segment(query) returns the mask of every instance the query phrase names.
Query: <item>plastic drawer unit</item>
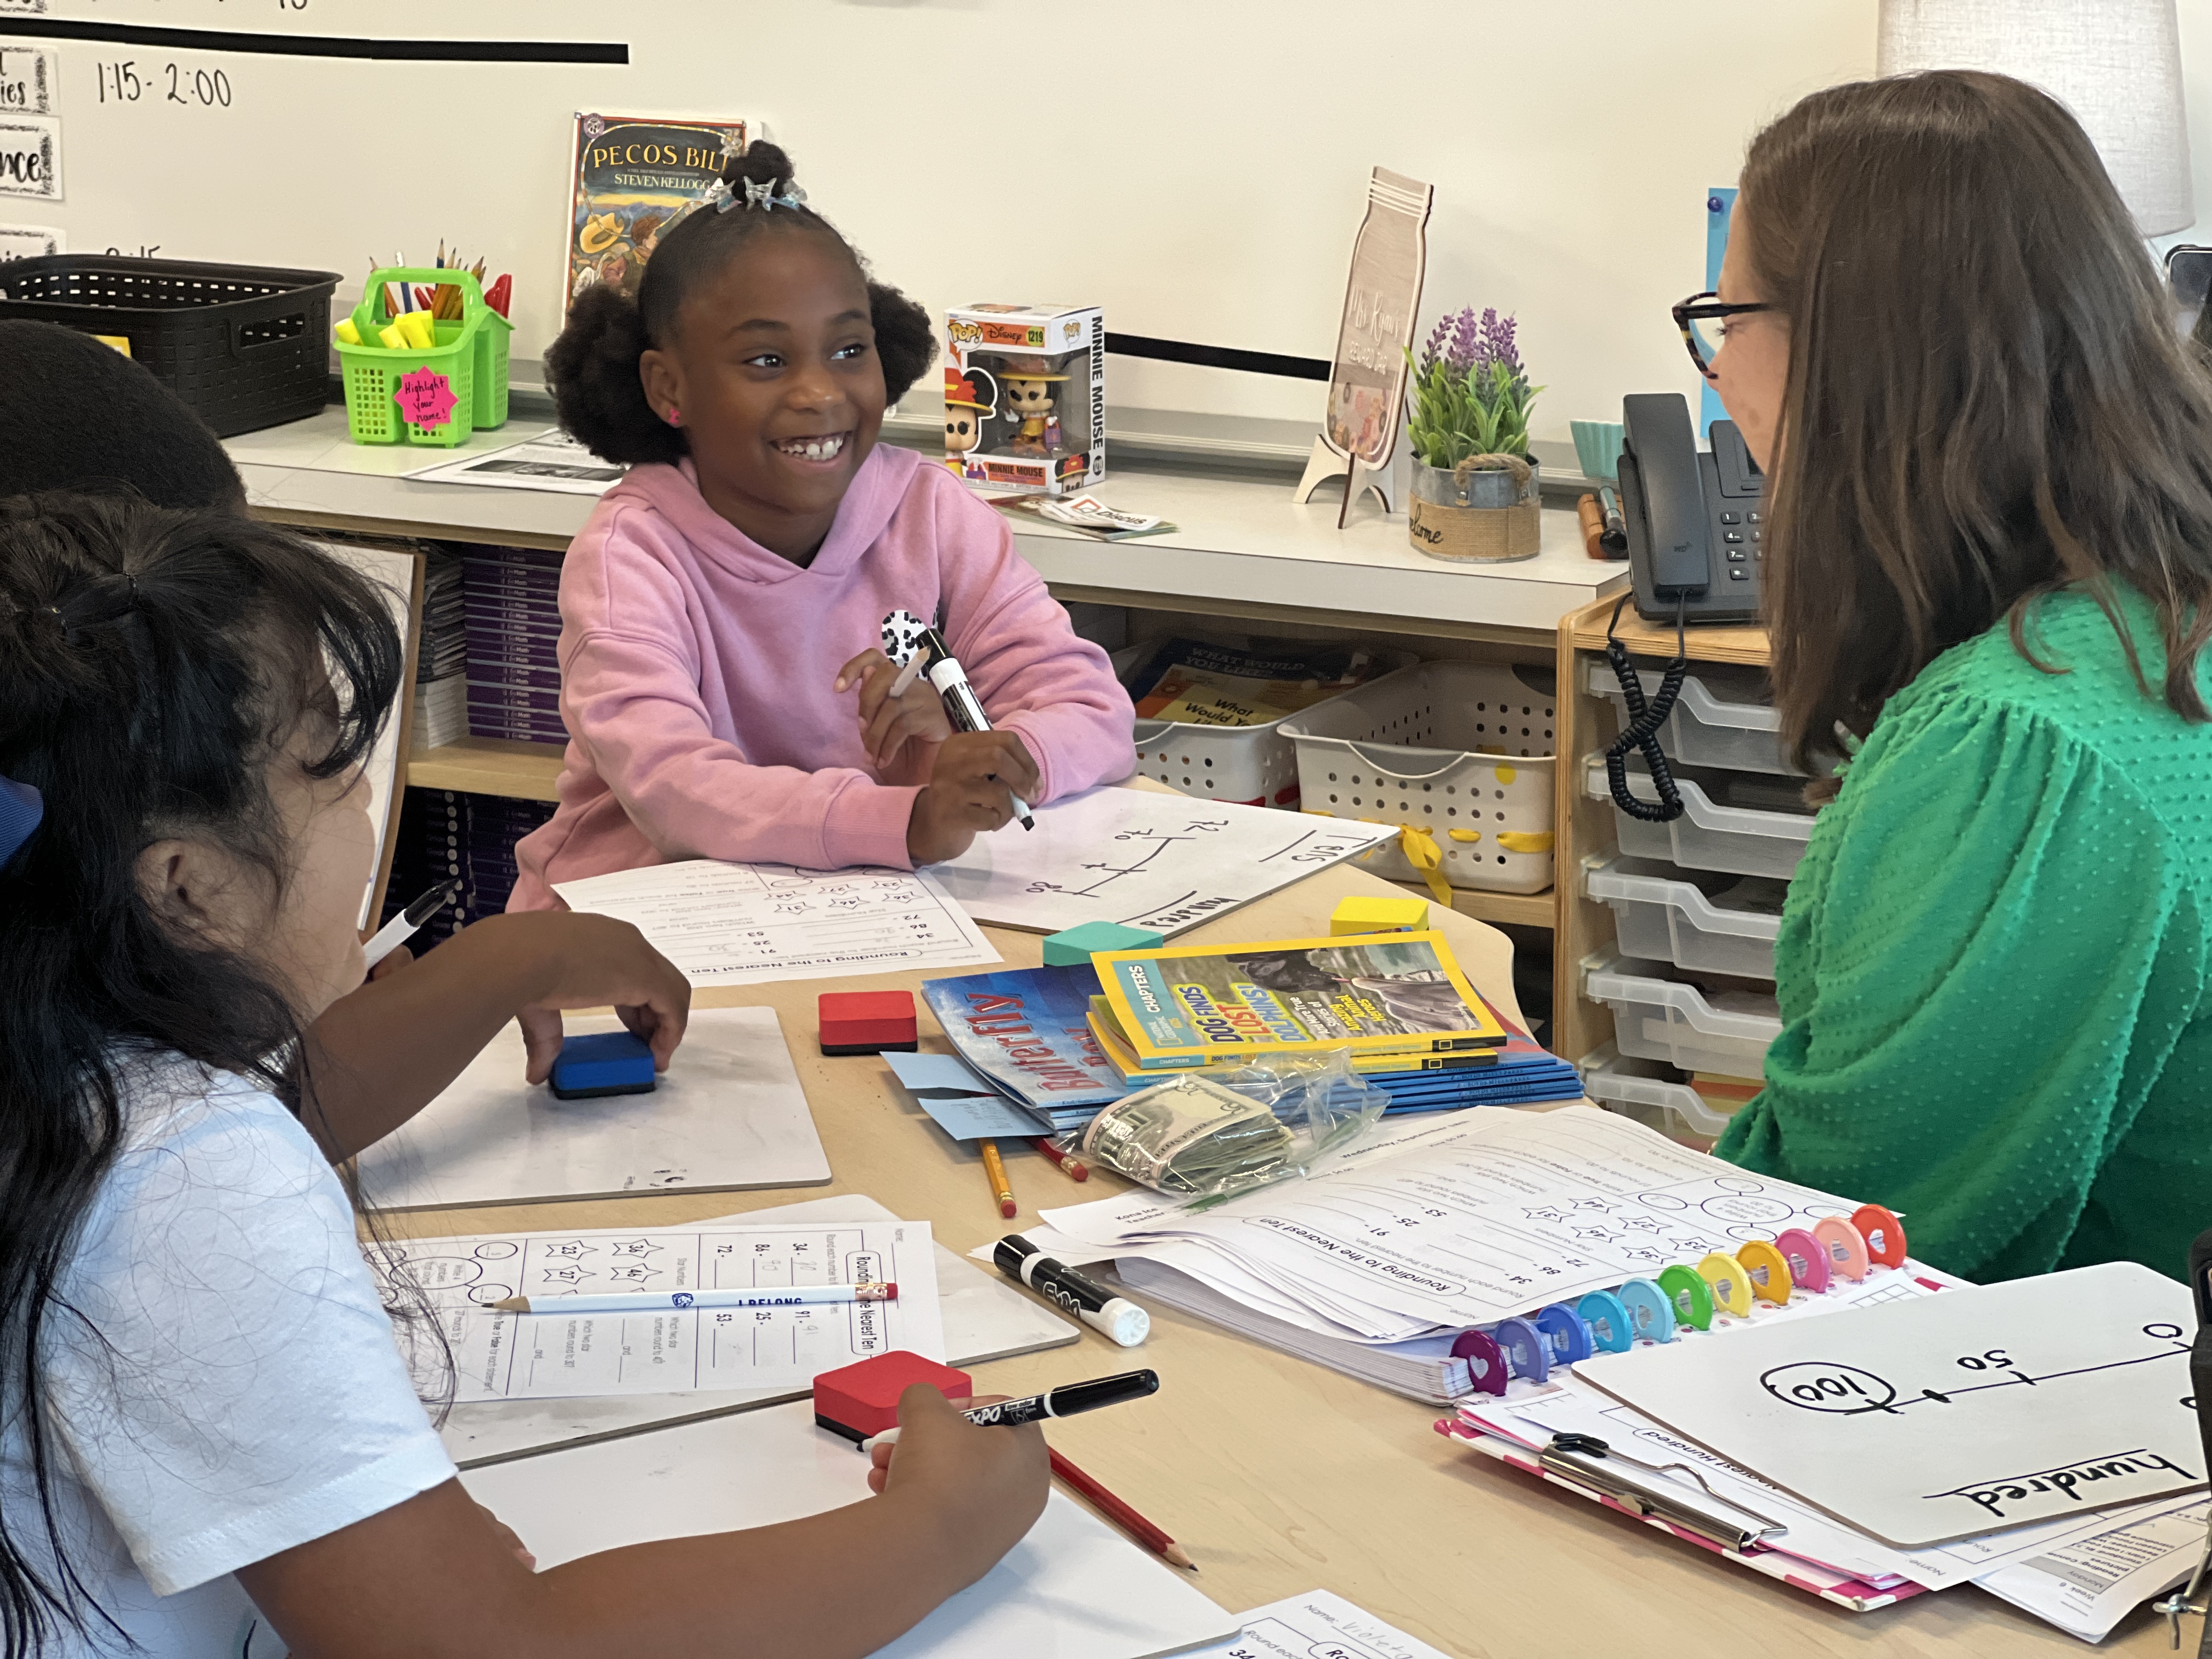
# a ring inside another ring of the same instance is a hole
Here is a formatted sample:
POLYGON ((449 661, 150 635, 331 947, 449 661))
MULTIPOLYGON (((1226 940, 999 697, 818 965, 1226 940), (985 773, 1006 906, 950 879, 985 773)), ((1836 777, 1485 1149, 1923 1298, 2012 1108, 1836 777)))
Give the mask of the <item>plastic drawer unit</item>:
MULTIPOLYGON (((1682 816, 1668 823, 1646 823, 1614 806, 1620 850, 1632 857, 1659 860, 1690 868, 1788 879, 1801 860, 1814 821, 1813 812, 1798 799, 1796 787, 1777 780, 1674 769, 1674 777, 1686 808, 1682 816)), ((1612 800, 1603 757, 1593 755, 1585 760, 1586 794, 1594 800, 1612 800)), ((1629 790, 1638 799, 1656 804, 1659 796, 1651 778, 1633 763, 1627 774, 1629 790)))
POLYGON ((1614 913, 1618 945, 1624 955, 1673 963, 1678 968, 1768 980, 1774 975, 1774 951, 1786 885, 1771 878, 1682 871, 1616 854, 1586 861, 1583 889, 1589 897, 1606 902, 1614 913))
POLYGON ((1584 985, 1590 1000, 1608 1005, 1615 1018, 1615 1042, 1622 1055, 1666 1062, 1683 1071, 1754 1078, 1762 1074, 1765 1052, 1781 1030, 1778 1006, 1771 994, 1736 989, 1709 994, 1695 985, 1665 977, 1664 965, 1608 954, 1589 965, 1584 985))
MULTIPOLYGON (((1778 715, 1767 701, 1764 677, 1759 671, 1715 667, 1686 677, 1677 703, 1658 733, 1662 748, 1670 757, 1692 765, 1802 775, 1787 760, 1781 747, 1778 715)), ((1626 725, 1626 700, 1609 661, 1596 658, 1585 663, 1585 686, 1589 694, 1613 701, 1626 725)), ((1638 669, 1638 673, 1645 697, 1655 698, 1661 690, 1662 673, 1656 669, 1638 669)))
POLYGON ((1611 1111, 1638 1121, 1682 1144, 1707 1151, 1727 1128, 1731 1115, 1714 1110, 1688 1083, 1674 1080, 1670 1069, 1659 1061, 1623 1056, 1613 1044, 1605 1044, 1585 1057, 1580 1065, 1587 1096, 1611 1111))

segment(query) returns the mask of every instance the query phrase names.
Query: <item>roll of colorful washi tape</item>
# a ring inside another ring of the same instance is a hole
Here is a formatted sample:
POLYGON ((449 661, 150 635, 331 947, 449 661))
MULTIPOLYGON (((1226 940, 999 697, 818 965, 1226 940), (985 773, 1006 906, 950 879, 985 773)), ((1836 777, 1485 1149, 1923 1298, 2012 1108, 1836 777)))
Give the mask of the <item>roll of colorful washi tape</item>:
POLYGON ((1788 1303, 1793 1290, 1793 1280, 1789 1263, 1772 1243, 1755 1239, 1743 1245, 1735 1255, 1749 1277, 1755 1296, 1777 1306, 1788 1303))
POLYGON ((1589 1357, 1595 1349, 1589 1328, 1570 1304, 1560 1303, 1549 1305, 1533 1316, 1532 1323, 1550 1342, 1553 1364, 1566 1364, 1589 1357))
POLYGON ((1657 1285, 1648 1279, 1630 1279, 1617 1288, 1615 1295, 1626 1310, 1634 1338, 1664 1344, 1674 1340, 1676 1322, 1673 1304, 1657 1285))
POLYGON ((1451 1354, 1467 1362, 1471 1385, 1478 1392, 1503 1396, 1510 1379, 1505 1355, 1495 1340, 1480 1329, 1470 1329, 1462 1333, 1453 1342, 1451 1354))
POLYGON ((1823 1245, 1833 1271, 1853 1282, 1863 1279, 1871 1265, 1864 1237, 1848 1219, 1836 1214, 1818 1218, 1811 1230, 1815 1238, 1823 1245))
POLYGON ((1596 1348, 1607 1352, 1627 1352, 1633 1345, 1633 1326, 1629 1313, 1617 1295, 1599 1290, 1585 1295, 1577 1304, 1577 1313, 1588 1323, 1596 1348))
POLYGON ((1552 1361, 1550 1340, 1527 1319, 1514 1317, 1504 1320, 1492 1328, 1492 1335, 1504 1354, 1512 1376, 1541 1382, 1547 1378, 1552 1361))
POLYGON ((1748 1316, 1754 1294, 1751 1280, 1743 1265, 1735 1257, 1717 1251, 1707 1255, 1697 1265, 1697 1271, 1709 1289, 1715 1310, 1739 1319, 1748 1316))
POLYGON ((1789 1229, 1780 1233, 1773 1243, 1786 1261, 1794 1285, 1816 1295, 1826 1292, 1831 1275, 1827 1249, 1810 1232, 1802 1229, 1789 1229))
POLYGON ((1669 1298, 1679 1323, 1701 1332, 1710 1328, 1714 1310, 1711 1294, 1705 1279, 1690 1265, 1677 1262, 1662 1270, 1657 1279, 1657 1285, 1669 1298))
POLYGON ((1896 1216, 1881 1206, 1868 1203, 1854 1212, 1850 1220, 1865 1238, 1869 1255, 1875 1263, 1890 1267, 1902 1267, 1906 1256, 1906 1242, 1903 1227, 1896 1216))

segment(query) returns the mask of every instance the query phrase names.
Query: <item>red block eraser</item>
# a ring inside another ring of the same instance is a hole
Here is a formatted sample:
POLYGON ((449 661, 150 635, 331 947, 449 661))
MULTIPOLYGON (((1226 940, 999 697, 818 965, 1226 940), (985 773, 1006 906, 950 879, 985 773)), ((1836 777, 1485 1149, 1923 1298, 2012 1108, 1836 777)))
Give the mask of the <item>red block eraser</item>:
POLYGON ((936 1387, 949 1399, 971 1398, 975 1389, 970 1375, 906 1351, 895 1351, 816 1376, 813 1393, 816 1425, 858 1443, 896 1425, 899 1397, 906 1389, 921 1383, 936 1387))
POLYGON ((819 1046, 824 1055, 869 1054, 887 1050, 915 1051, 918 1048, 917 1018, 912 994, 905 991, 824 993, 818 997, 819 1046))

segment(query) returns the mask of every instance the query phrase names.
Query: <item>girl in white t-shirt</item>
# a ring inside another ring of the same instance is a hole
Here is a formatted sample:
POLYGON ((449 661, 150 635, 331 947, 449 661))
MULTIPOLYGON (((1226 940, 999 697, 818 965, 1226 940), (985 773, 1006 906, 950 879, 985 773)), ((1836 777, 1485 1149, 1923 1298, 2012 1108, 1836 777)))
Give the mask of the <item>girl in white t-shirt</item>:
POLYGON ((9 1658, 139 1651, 170 1659, 325 1656, 855 1655, 877 1648, 988 1569, 1041 1512, 1048 1475, 1036 1431, 973 1428, 931 1390, 910 1394, 894 1462, 879 1451, 873 1500, 787 1525, 634 1547, 535 1572, 508 1533, 462 1491, 402 1359, 386 1304, 405 1304, 405 1285, 379 1285, 361 1255, 349 1201, 315 1144, 315 1080, 297 1060, 300 1030, 363 975, 354 919, 374 848, 360 765, 398 689, 403 659, 378 594, 293 537, 240 519, 74 497, 0 501, 0 1650, 9 1658))

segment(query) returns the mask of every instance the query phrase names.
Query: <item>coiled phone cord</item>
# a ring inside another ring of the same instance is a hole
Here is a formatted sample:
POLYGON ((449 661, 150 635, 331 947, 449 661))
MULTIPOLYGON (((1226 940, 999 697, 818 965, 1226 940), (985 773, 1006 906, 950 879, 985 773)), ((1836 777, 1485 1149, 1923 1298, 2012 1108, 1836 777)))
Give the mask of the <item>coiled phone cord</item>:
POLYGON ((1685 599, 1677 596, 1677 652, 1663 672, 1659 693, 1647 702, 1639 676, 1617 635, 1618 622, 1629 594, 1624 592, 1609 621, 1606 653, 1623 693, 1629 717, 1626 728, 1605 752, 1610 794, 1620 809, 1641 822, 1668 823, 1680 817, 1686 807, 1656 735, 1673 712, 1688 668, 1685 629, 1685 599), (1656 804, 1644 801, 1629 790, 1626 759, 1631 749, 1639 750, 1660 799, 1656 804))

